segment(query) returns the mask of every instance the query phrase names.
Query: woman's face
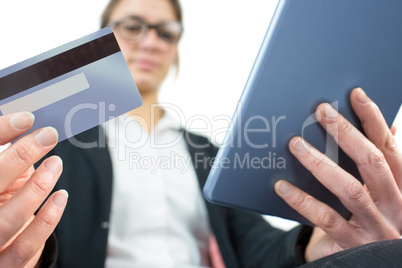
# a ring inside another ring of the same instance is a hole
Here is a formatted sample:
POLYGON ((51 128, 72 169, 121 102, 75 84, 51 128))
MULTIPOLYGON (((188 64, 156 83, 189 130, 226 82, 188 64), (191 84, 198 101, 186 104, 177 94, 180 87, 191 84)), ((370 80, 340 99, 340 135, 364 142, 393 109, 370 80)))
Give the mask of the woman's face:
MULTIPOLYGON (((168 43, 158 37, 155 29, 150 29, 144 38, 138 41, 132 41, 125 39, 119 35, 118 31, 115 31, 115 35, 136 84, 140 91, 144 93, 158 89, 159 86, 166 76, 171 65, 175 63, 177 56, 177 44, 173 43, 168 43)), ((130 16, 135 16, 139 17, 149 24, 153 25, 158 23, 177 20, 171 3, 167 0, 122 0, 111 13, 110 22, 117 22, 130 16)))

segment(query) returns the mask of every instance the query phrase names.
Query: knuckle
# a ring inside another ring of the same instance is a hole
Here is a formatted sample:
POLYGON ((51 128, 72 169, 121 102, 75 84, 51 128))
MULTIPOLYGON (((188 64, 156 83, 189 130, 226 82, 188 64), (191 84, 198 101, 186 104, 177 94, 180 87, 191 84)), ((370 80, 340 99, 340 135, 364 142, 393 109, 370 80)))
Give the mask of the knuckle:
POLYGON ((382 115, 382 114, 377 104, 373 102, 369 102, 368 104, 370 109, 372 110, 374 115, 377 116, 381 117, 382 115))
POLYGON ((322 169, 327 166, 327 163, 324 155, 320 153, 315 153, 317 154, 311 155, 312 157, 310 163, 310 165, 311 169, 315 170, 319 170, 322 169))
POLYGON ((337 215, 334 211, 328 210, 326 210, 318 214, 317 221, 317 225, 323 229, 324 230, 333 229, 335 226, 336 228, 338 216, 337 215))
POLYGON ((382 114, 378 106, 373 102, 370 102, 365 104, 364 112, 361 117, 360 120, 365 123, 368 124, 377 118, 381 118, 382 116, 382 114))
POLYGON ((364 198, 365 190, 359 181, 353 180, 346 185, 344 191, 345 195, 344 195, 347 200, 361 201, 364 198))
POLYGON ((303 211, 307 208, 309 208, 312 201, 313 201, 313 197, 309 195, 305 194, 302 194, 296 198, 294 204, 296 210, 303 211))
POLYGON ((399 152, 395 136, 391 135, 393 134, 388 134, 387 137, 383 146, 385 152, 390 155, 398 155, 399 152))
POLYGON ((384 155, 380 150, 376 149, 375 149, 370 153, 369 158, 369 165, 378 168, 383 166, 386 162, 384 155))
POLYGON ((33 151, 31 147, 23 143, 18 143, 11 147, 12 149, 13 147, 14 156, 13 156, 19 165, 22 166, 32 165, 34 161, 33 156, 33 151))
POLYGON ((370 148, 368 153, 363 153, 360 158, 355 161, 356 165, 360 167, 371 167, 378 168, 382 167, 386 164, 386 160, 384 155, 379 149, 374 146, 374 144, 370 144, 370 148))
POLYGON ((56 222, 55 217, 52 215, 45 215, 47 216, 40 217, 38 222, 41 230, 43 230, 45 233, 48 230, 53 230, 54 226, 55 228, 56 222))
POLYGON ((36 195, 40 196, 47 195, 48 191, 49 193, 52 187, 52 175, 47 173, 35 177, 32 183, 31 189, 36 195))
POLYGON ((338 133, 342 135, 349 135, 347 134, 353 131, 353 125, 347 120, 343 118, 338 121, 338 133))
POLYGON ((10 260, 15 266, 19 266, 25 263, 31 258, 32 254, 31 255, 32 246, 30 241, 28 240, 24 240, 24 241, 20 243, 13 246, 12 247, 11 253, 10 260))
POLYGON ((0 219, 2 219, 0 223, 0 244, 4 244, 11 239, 10 238, 15 234, 12 231, 16 225, 21 224, 21 219, 17 216, 16 218, 15 215, 10 215, 9 211, 0 210, 0 219))

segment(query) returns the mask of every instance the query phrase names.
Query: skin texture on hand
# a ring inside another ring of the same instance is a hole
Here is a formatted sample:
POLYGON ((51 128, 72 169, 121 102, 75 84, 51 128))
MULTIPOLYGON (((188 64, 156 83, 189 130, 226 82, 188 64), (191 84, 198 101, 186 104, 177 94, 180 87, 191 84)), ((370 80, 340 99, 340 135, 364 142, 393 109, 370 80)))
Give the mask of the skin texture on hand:
MULTIPOLYGON (((35 131, 19 139, 0 154, 0 267, 34 267, 40 258, 45 242, 53 231, 60 219, 67 202, 67 192, 62 190, 55 193, 50 197, 35 216, 33 215, 50 193, 62 172, 62 162, 59 157, 53 156, 47 159, 34 171, 33 164, 39 160, 57 144, 57 131, 52 128, 44 128, 35 131)), ((26 132, 32 127, 34 117, 31 113, 23 112, 0 117, 0 144, 6 144, 14 140, 26 132)))
POLYGON ((363 127, 366 137, 341 115, 328 104, 321 104, 316 111, 317 118, 326 131, 333 136, 340 147, 356 164, 363 180, 363 185, 339 166, 299 137, 292 138, 289 145, 291 151, 294 155, 322 184, 338 197, 345 206, 353 214, 348 221, 331 208, 287 182, 282 180, 276 183, 275 190, 281 198, 316 226, 305 252, 305 260, 309 262, 337 252, 341 250, 380 240, 399 239, 402 231, 402 154, 395 141, 393 133, 388 127, 378 107, 366 95, 362 89, 358 88, 352 91, 351 98, 351 104, 363 127))

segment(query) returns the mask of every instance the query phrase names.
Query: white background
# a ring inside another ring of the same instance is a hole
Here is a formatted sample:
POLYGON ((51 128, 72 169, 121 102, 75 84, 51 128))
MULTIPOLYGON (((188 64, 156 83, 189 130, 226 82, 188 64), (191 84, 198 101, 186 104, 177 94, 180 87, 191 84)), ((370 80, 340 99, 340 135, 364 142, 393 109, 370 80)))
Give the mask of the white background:
MULTIPOLYGON (((210 118, 219 115, 232 116, 237 103, 277 3, 277 0, 250 0, 246 1, 234 0, 182 0, 184 15, 185 32, 180 45, 180 71, 178 79, 168 79, 161 90, 160 101, 172 103, 180 107, 185 115, 187 121, 194 115, 202 114, 210 118)), ((66 1, 52 0, 15 0, 13 1, 0 1, 0 26, 1 30, 0 57, 0 69, 18 62, 92 32, 98 30, 101 13, 108 0, 70 0, 66 1)))
MULTIPOLYGON (((186 117, 186 123, 192 116, 203 115, 210 119, 212 123, 212 130, 223 127, 227 127, 227 123, 223 121, 214 121, 215 117, 221 115, 231 117, 233 113, 277 3, 277 0, 182 0, 184 19, 185 32, 180 45, 180 73, 177 79, 169 78, 161 90, 160 101, 171 103, 179 107, 186 117)), ((109 0, 6 0, 1 0, 0 5, 0 70, 18 62, 95 31, 99 29, 100 15, 109 0)), ((204 124, 195 121, 190 127, 205 128, 204 124)), ((205 136, 212 134, 204 131, 205 136)))

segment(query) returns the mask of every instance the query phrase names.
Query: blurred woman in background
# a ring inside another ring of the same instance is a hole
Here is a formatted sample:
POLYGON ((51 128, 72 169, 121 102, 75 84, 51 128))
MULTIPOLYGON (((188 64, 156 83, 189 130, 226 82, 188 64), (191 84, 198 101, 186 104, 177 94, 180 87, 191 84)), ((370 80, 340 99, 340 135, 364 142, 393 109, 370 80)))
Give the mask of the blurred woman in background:
MULTIPOLYGON (((351 101, 356 113, 363 122, 368 139, 352 127, 344 127, 349 123, 326 103, 316 108, 323 124, 335 121, 340 126, 339 141, 341 147, 354 159, 356 152, 369 158, 381 154, 389 165, 361 166, 363 174, 378 174, 375 176, 362 176, 368 186, 377 175, 382 178, 388 191, 380 191, 376 188, 370 188, 370 193, 361 185, 348 192, 341 190, 357 184, 355 178, 346 176, 344 171, 323 165, 314 165, 314 160, 318 153, 304 147, 300 138, 291 139, 289 147, 295 157, 321 180, 336 176, 348 179, 329 187, 353 211, 353 216, 347 221, 331 209, 285 181, 279 181, 275 187, 278 195, 318 227, 299 226, 287 232, 272 227, 259 215, 206 203, 201 192, 212 163, 197 160, 213 158, 218 150, 207 139, 184 130, 177 121, 162 108, 158 106, 158 90, 172 66, 178 65, 178 43, 183 32, 181 7, 177 0, 111 0, 103 13, 101 27, 112 27, 143 101, 143 106, 133 111, 74 137, 81 142, 93 142, 105 136, 107 146, 86 149, 74 146, 67 140, 60 143, 49 154, 58 155, 64 160, 64 170, 54 190, 66 189, 70 194, 69 203, 53 236, 47 241, 41 260, 42 264, 54 264, 58 267, 249 267, 292 267, 308 262, 321 266, 326 262, 325 256, 336 262, 340 260, 343 267, 354 266, 353 258, 357 256, 360 264, 375 264, 368 256, 381 256, 381 250, 400 248, 399 237, 402 230, 400 218, 401 196, 398 185, 402 182, 401 154, 394 144, 392 135, 377 108, 360 88, 352 92, 351 101), (159 163, 156 167, 144 167, 133 163, 133 157, 149 161, 175 158, 176 163, 170 166, 159 163), (342 250, 385 239, 392 239, 392 246, 374 245, 376 254, 365 254, 365 248, 342 250), (177 162, 189 163, 189 167, 184 169, 177 162), (394 193, 391 199, 384 193, 394 193), (335 253, 347 255, 330 255, 335 253)), ((388 254, 388 261, 394 259, 388 254)))

